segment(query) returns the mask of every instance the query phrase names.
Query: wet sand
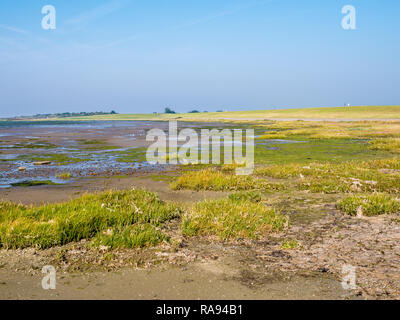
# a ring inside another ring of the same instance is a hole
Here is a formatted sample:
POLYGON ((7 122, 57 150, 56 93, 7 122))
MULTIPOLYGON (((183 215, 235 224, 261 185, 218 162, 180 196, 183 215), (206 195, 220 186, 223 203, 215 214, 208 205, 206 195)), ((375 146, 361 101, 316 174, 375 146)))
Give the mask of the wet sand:
POLYGON ((16 273, 12 274, 0 271, 0 299, 144 299, 199 299, 204 300, 237 299, 261 300, 268 299, 340 299, 353 298, 341 286, 340 282, 327 278, 316 278, 296 277, 286 281, 271 281, 255 288, 251 288, 234 279, 230 271, 215 263, 207 263, 203 264, 191 264, 183 268, 171 268, 164 270, 157 269, 149 270, 123 270, 116 272, 108 272, 84 274, 57 274, 56 290, 44 290, 41 285, 43 275, 39 274, 33 276, 16 273))
POLYGON ((204 191, 199 192, 187 190, 174 191, 170 189, 168 183, 161 181, 156 181, 151 178, 152 173, 142 174, 120 178, 113 177, 93 178, 80 178, 69 184, 60 186, 39 186, 27 188, 23 187, 15 187, 7 189, 0 189, 0 201, 10 201, 27 205, 39 205, 49 203, 64 202, 78 197, 86 193, 99 192, 109 190, 121 190, 135 188, 144 188, 156 192, 161 199, 169 201, 189 202, 200 201, 206 199, 213 199, 226 197, 227 192, 204 191))

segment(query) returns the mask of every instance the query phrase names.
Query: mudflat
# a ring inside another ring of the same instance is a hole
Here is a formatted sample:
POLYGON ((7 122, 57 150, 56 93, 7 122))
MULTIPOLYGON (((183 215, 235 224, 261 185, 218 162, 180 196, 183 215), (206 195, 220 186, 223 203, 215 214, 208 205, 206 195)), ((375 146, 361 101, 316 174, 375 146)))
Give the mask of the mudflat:
POLYGON ((96 121, 4 124, 0 126, 0 197, 1 201, 0 238, 0 299, 178 299, 395 299, 400 297, 399 205, 397 198, 400 165, 397 136, 400 132, 400 121, 323 122, 292 122, 260 121, 253 123, 183 123, 180 128, 253 128, 255 132, 255 170, 251 176, 241 177, 234 174, 235 166, 217 165, 151 165, 146 162, 146 131, 155 127, 168 132, 168 123, 143 121, 96 121), (41 283, 44 276, 41 271, 45 265, 55 266, 57 285, 56 290, 43 290, 41 283), (355 267, 356 286, 347 291, 342 285, 345 266, 355 267), (92 227, 91 214, 108 217, 100 229, 94 224, 89 234, 83 226, 92 227), (113 216, 125 212, 131 220, 123 225, 114 224, 113 216), (83 233, 68 234, 69 225, 83 233), (66 238, 57 233, 63 227, 66 238), (40 229, 44 224, 50 229, 40 229))

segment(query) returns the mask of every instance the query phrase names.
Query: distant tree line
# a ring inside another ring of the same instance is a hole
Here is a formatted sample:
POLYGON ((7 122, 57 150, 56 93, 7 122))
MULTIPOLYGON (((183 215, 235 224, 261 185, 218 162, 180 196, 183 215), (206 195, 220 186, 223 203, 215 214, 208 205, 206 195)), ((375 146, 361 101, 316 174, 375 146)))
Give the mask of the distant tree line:
POLYGON ((169 114, 175 114, 176 112, 171 109, 172 108, 166 107, 164 113, 169 114))
MULTIPOLYGON (((164 111, 165 114, 175 114, 176 112, 170 108, 168 107, 166 107, 164 111)), ((187 112, 190 113, 199 113, 204 112, 202 113, 206 113, 209 111, 200 111, 196 109, 192 110, 187 112)), ((215 112, 223 112, 223 110, 218 110, 215 112)))

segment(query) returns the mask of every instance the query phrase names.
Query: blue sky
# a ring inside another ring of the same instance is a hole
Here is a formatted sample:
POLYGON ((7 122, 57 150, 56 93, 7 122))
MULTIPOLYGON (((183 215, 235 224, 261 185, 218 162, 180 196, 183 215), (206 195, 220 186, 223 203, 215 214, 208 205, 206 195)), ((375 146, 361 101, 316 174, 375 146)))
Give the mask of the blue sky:
POLYGON ((301 107, 356 105, 400 105, 400 1, 396 0, 301 0, 180 0, 87 0, 83 1, 51 0, 1 0, 0 5, 0 117, 4 116, 71 111, 115 110, 121 113, 139 113, 161 111, 167 106, 182 112, 192 110, 246 110, 301 107), (342 6, 352 4, 357 10, 357 30, 342 30, 342 6), (49 4, 56 8, 56 30, 41 29, 42 7, 49 4))

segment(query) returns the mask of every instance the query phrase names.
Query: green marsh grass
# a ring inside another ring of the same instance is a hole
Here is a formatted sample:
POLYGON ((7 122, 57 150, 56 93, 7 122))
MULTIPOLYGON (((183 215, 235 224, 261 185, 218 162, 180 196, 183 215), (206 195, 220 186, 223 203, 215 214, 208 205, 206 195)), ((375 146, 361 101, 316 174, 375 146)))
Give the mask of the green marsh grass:
POLYGON ((328 163, 339 163, 354 160, 362 161, 388 157, 393 157, 393 154, 386 150, 370 150, 368 144, 368 140, 362 139, 339 139, 335 138, 329 139, 311 139, 298 136, 295 140, 302 142, 278 143, 267 140, 259 140, 255 147, 255 164, 274 165, 295 163, 300 164, 307 164, 315 162, 328 163))
POLYGON ((56 175, 56 178, 60 179, 67 180, 71 179, 71 173, 69 172, 62 172, 64 173, 60 173, 56 175))
POLYGON ((152 225, 148 223, 138 224, 122 227, 118 227, 102 232, 98 233, 92 240, 92 245, 97 247, 102 246, 106 246, 112 249, 123 248, 130 248, 143 247, 154 246, 160 243, 169 239, 164 233, 158 230, 152 225))
POLYGON ((281 246, 283 250, 287 250, 296 249, 300 246, 297 240, 295 239, 287 239, 282 242, 282 246, 281 246))
POLYGON ((263 205, 263 204, 245 200, 238 201, 229 199, 223 199, 219 200, 208 200, 195 204, 188 214, 183 217, 182 226, 182 233, 186 236, 192 236, 201 235, 216 236, 223 240, 233 240, 243 238, 257 239, 271 232, 284 230, 288 223, 288 219, 283 215, 274 209, 263 205))
POLYGON ((175 190, 187 189, 199 191, 200 190, 225 191, 246 190, 253 190, 257 189, 268 190, 283 190, 283 184, 270 183, 265 180, 256 178, 251 176, 241 176, 233 174, 225 174, 215 169, 210 168, 198 171, 187 172, 177 178, 178 179, 171 184, 171 188, 175 190))
POLYGON ((50 180, 24 180, 24 181, 13 183, 11 183, 11 186, 16 187, 29 187, 47 185, 60 185, 50 180))
POLYGON ((246 201, 254 202, 256 203, 261 201, 262 199, 261 193, 257 191, 250 191, 246 192, 239 192, 231 194, 228 198, 232 201, 239 201, 237 202, 246 201))
POLYGON ((301 164, 295 164, 273 165, 264 167, 260 167, 255 170, 256 175, 264 177, 270 177, 280 179, 295 179, 297 188, 301 190, 308 190, 315 193, 341 193, 364 192, 377 192, 396 193, 400 192, 400 172, 396 172, 400 166, 400 159, 379 159, 381 160, 357 161, 350 161, 339 163, 323 163, 315 162, 307 165, 301 164), (390 169, 394 172, 385 172, 381 169, 390 169))
POLYGON ((142 190, 128 190, 126 191, 112 191, 96 194, 88 194, 68 202, 57 204, 49 204, 38 207, 17 205, 5 202, 0 202, 0 246, 6 248, 21 248, 30 247, 47 248, 72 242, 95 237, 98 233, 113 228, 123 228, 137 224, 147 223, 158 228, 168 221, 178 217, 182 212, 176 205, 163 202, 153 193, 142 190))
POLYGON ((337 205, 338 209, 347 214, 353 216, 357 215, 358 211, 361 209, 362 214, 366 216, 373 216, 385 214, 394 214, 400 212, 400 201, 397 199, 389 195, 380 193, 376 193, 372 194, 353 195, 346 197, 339 201, 337 205))
POLYGON ((369 148, 372 150, 381 150, 388 151, 390 152, 399 154, 400 152, 400 138, 391 138, 383 139, 385 138, 382 138, 378 139, 374 139, 369 142, 369 148))

